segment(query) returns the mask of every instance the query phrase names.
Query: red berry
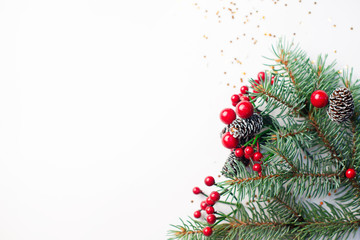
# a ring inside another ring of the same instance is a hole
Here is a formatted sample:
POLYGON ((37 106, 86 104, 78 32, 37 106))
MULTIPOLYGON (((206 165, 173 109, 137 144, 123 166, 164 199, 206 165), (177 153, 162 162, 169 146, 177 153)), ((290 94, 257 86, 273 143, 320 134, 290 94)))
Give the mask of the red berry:
POLYGON ((207 205, 212 206, 215 204, 215 200, 214 202, 209 196, 205 201, 207 205))
POLYGON ((256 152, 255 154, 254 152, 253 159, 254 161, 258 161, 263 158, 263 156, 260 152, 256 152))
POLYGON ((209 196, 211 200, 213 200, 215 202, 219 200, 220 199, 220 195, 217 191, 213 191, 209 196))
POLYGON ((245 154, 244 157, 247 159, 251 159, 251 156, 245 154))
POLYGON ((209 177, 206 177, 204 181, 207 186, 211 186, 215 184, 215 179, 211 176, 207 176, 209 177))
POLYGON ((232 94, 231 100, 233 103, 237 103, 240 102, 240 96, 238 94, 234 94, 233 96, 232 94))
POLYGON ((246 147, 244 151, 245 153, 245 155, 247 155, 251 157, 253 156, 254 152, 253 148, 249 146, 247 147, 246 147))
POLYGON ((247 86, 243 86, 240 88, 240 92, 243 94, 247 94, 249 89, 247 86))
POLYGON ((262 177, 262 172, 258 172, 258 176, 261 177, 262 177))
POLYGON ((211 227, 205 227, 203 230, 203 234, 206 236, 211 236, 212 235, 212 231, 211 227))
POLYGON ((220 119, 223 123, 227 124, 231 124, 236 118, 236 115, 234 110, 230 108, 225 108, 227 109, 223 109, 220 114, 220 119))
POLYGON ((265 72, 259 72, 258 75, 258 79, 264 81, 265 79, 265 72))
POLYGON ((254 111, 254 108, 252 104, 248 101, 242 101, 236 105, 236 114, 241 118, 245 119, 249 118, 253 115, 254 111))
POLYGON ((274 80, 275 76, 272 76, 271 81, 271 85, 275 84, 274 83, 274 80))
POLYGON ((318 108, 322 108, 326 106, 328 103, 328 96, 326 92, 322 90, 317 90, 313 92, 311 96, 311 102, 314 106, 318 108))
POLYGON ((198 187, 194 187, 193 189, 193 193, 196 194, 196 195, 201 193, 202 192, 200 188, 198 187))
POLYGON ((213 214, 215 212, 214 208, 215 207, 209 206, 208 207, 207 206, 205 210, 207 214, 213 214))
POLYGON ((256 99, 256 96, 251 96, 252 101, 253 100, 256 99))
POLYGON ((241 101, 248 101, 251 99, 247 96, 242 96, 241 99, 241 101))
POLYGON ((252 171, 261 172, 262 168, 260 164, 256 163, 257 164, 254 164, 252 169, 254 170, 252 171))
POLYGON ((235 148, 237 147, 238 143, 238 139, 233 137, 228 131, 227 133, 225 133, 222 137, 222 142, 223 146, 230 149, 235 148))
POLYGON ((200 205, 200 208, 203 210, 205 210, 208 205, 207 204, 205 201, 202 201, 200 205))
POLYGON ((201 216, 201 211, 195 211, 194 214, 195 219, 196 218, 200 218, 201 216))
POLYGON ((349 168, 346 172, 346 177, 350 179, 351 179, 355 178, 356 174, 356 171, 355 170, 350 168, 350 170, 349 168))
POLYGON ((244 156, 244 152, 242 148, 237 148, 234 153, 236 157, 238 157, 239 158, 244 156))
POLYGON ((210 224, 214 224, 216 221, 216 216, 213 214, 209 214, 207 217, 207 222, 210 224))

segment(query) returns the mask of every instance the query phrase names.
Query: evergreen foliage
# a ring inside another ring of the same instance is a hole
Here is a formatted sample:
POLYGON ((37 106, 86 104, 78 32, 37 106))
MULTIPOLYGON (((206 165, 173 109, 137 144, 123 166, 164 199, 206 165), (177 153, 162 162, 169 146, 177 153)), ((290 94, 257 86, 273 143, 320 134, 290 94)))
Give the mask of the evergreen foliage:
POLYGON ((316 62, 312 62, 305 52, 293 43, 282 40, 273 48, 275 58, 266 58, 270 63, 266 65, 272 69, 264 81, 259 84, 253 79, 248 80, 256 93, 250 94, 256 97, 252 104, 260 111, 264 121, 264 126, 261 132, 244 145, 250 145, 259 141, 264 158, 262 176, 240 162, 228 166, 228 171, 222 173, 228 179, 216 184, 222 194, 221 203, 226 204, 233 210, 229 213, 217 212, 217 222, 212 226, 213 232, 212 236, 206 238, 202 233, 202 228, 209 225, 204 221, 199 221, 191 218, 179 225, 173 225, 174 229, 170 231, 171 239, 195 240, 206 239, 318 239, 347 239, 349 235, 354 233, 360 228, 360 174, 349 180, 345 175, 346 170, 351 168, 360 173, 360 124, 359 120, 360 110, 360 80, 352 80, 353 70, 338 71, 334 62, 328 63, 327 56, 319 56, 316 62), (339 86, 344 86, 350 90, 354 99, 355 109, 353 116, 347 121, 340 124, 333 121, 328 117, 326 108, 315 108, 310 101, 311 94, 318 89, 324 90, 329 95, 339 86), (326 196, 330 192, 335 192, 335 203, 310 203, 309 198, 326 196), (274 84, 271 84, 271 76, 274 76, 274 84))

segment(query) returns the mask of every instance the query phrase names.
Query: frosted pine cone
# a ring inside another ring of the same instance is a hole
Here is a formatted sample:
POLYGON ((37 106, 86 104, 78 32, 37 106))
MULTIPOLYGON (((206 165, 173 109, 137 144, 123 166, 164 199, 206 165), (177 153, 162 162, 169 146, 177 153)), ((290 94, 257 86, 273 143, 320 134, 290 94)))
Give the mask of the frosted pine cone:
POLYGON ((239 142, 239 144, 243 144, 249 140, 255 135, 259 132, 261 131, 263 124, 263 120, 260 114, 254 113, 250 118, 246 119, 242 119, 238 118, 233 121, 227 128, 226 131, 231 133, 235 138, 238 138, 239 142))
POLYGON ((340 123, 345 121, 352 117, 352 116, 354 112, 354 103, 351 91, 344 87, 340 87, 333 91, 333 92, 330 96, 328 114, 331 120, 340 123))
POLYGON ((237 167, 236 163, 237 161, 241 161, 245 166, 248 166, 250 161, 244 157, 239 158, 235 156, 234 152, 235 151, 231 152, 224 165, 222 170, 222 174, 226 176, 233 177, 235 177, 237 174, 237 167))

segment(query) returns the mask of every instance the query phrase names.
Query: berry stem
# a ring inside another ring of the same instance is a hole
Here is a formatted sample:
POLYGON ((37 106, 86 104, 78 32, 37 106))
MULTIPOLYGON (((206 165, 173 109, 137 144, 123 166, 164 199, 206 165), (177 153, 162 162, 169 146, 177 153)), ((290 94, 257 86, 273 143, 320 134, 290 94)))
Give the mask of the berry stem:
POLYGON ((261 136, 270 131, 270 129, 268 129, 262 132, 257 135, 256 136, 254 140, 252 139, 245 143, 243 146, 244 147, 248 146, 251 142, 253 146, 258 138, 259 139, 261 136))

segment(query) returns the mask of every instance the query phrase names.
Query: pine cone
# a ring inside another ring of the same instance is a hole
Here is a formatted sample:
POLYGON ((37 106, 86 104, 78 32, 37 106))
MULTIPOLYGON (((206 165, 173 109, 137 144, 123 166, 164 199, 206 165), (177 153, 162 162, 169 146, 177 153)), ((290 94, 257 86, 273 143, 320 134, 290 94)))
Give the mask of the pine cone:
POLYGON ((340 87, 333 91, 333 92, 330 96, 328 114, 331 120, 339 123, 343 122, 351 118, 354 112, 354 103, 351 91, 344 87, 340 87))
POLYGON ((230 125, 223 129, 222 134, 229 132, 236 138, 238 138, 240 146, 248 141, 262 129, 263 124, 263 120, 260 114, 254 113, 250 118, 246 119, 242 119, 238 118, 233 121, 230 125))
POLYGON ((237 171, 236 162, 237 162, 241 161, 245 166, 248 166, 250 161, 244 157, 239 158, 235 156, 234 150, 233 152, 231 152, 224 165, 222 170, 222 174, 226 176, 233 177, 234 177, 237 175, 237 171), (229 170, 230 167, 232 171, 229 170))

